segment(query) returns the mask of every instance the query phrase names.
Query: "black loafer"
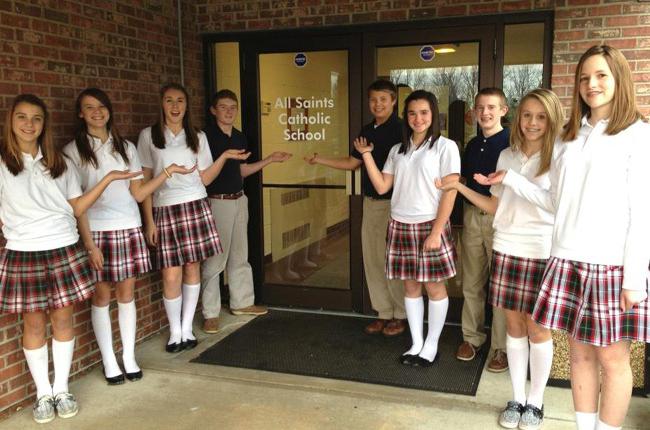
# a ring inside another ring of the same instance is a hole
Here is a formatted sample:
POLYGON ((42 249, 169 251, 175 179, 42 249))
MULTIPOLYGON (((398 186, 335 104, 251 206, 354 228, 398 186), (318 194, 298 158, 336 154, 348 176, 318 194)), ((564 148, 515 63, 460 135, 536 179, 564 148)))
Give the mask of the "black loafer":
POLYGON ((182 349, 187 350, 193 349, 194 348, 198 345, 198 341, 195 339, 188 339, 184 341, 182 341, 182 349))
POLYGON ((124 383, 125 379, 124 374, 119 374, 119 375, 112 377, 106 377, 105 375, 105 379, 108 385, 120 385, 124 383))
POLYGON ((416 355, 416 359, 412 365, 416 367, 430 367, 439 359, 440 355, 439 351, 434 358, 432 362, 422 357, 416 355))
POLYGON ((142 379, 143 375, 143 373, 141 369, 140 371, 129 373, 127 371, 126 376, 126 378, 130 381, 134 382, 139 380, 142 379))
POLYGON ((417 355, 408 354, 404 354, 399 357, 399 363, 405 365, 410 366, 415 365, 415 362, 419 360, 417 355))
POLYGON ((167 344, 165 348, 166 352, 171 353, 176 353, 182 351, 183 347, 183 343, 179 342, 175 343, 169 344, 167 344))

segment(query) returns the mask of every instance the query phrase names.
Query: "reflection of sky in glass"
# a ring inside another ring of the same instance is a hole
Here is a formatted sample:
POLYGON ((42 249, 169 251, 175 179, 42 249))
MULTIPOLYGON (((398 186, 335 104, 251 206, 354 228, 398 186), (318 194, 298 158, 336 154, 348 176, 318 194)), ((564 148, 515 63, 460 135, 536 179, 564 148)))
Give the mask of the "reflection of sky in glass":
POLYGON ((478 89, 478 66, 460 66, 458 67, 424 68, 412 69, 399 69, 391 70, 390 77, 391 81, 398 85, 405 85, 414 90, 422 89, 433 92, 439 99, 443 95, 441 92, 443 88, 447 88, 444 95, 449 97, 449 103, 459 99, 471 103, 478 89))
POLYGON ((520 64, 516 65, 505 65, 503 76, 503 88, 508 102, 509 108, 507 119, 511 122, 516 108, 521 100, 529 91, 542 86, 543 76, 543 64, 520 64))

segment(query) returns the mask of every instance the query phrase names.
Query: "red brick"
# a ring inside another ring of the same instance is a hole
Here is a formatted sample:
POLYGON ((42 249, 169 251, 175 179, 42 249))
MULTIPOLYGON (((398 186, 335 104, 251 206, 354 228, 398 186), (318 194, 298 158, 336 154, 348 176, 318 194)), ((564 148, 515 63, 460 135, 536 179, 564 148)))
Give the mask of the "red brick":
POLYGON ((616 16, 614 17, 607 17, 605 22, 607 27, 618 26, 633 26, 639 24, 639 16, 616 16))
POLYGON ((526 10, 530 9, 532 6, 531 1, 527 0, 522 0, 518 1, 501 2, 501 12, 508 12, 526 10))

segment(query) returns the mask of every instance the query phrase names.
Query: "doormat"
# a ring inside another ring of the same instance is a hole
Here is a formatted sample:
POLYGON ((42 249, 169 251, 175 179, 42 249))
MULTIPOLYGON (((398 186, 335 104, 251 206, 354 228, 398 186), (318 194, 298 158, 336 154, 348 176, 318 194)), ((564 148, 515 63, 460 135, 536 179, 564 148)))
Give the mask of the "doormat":
POLYGON ((364 318, 281 311, 271 311, 266 315, 255 318, 202 353, 193 362, 337 379, 457 394, 475 395, 482 372, 487 353, 484 348, 479 351, 477 358, 469 362, 460 361, 455 358, 456 348, 463 341, 461 327, 447 325, 443 330, 439 344, 440 358, 429 368, 410 367, 399 363, 397 358, 410 347, 410 335, 407 329, 403 335, 391 338, 380 335, 370 336, 363 333, 363 329, 371 320, 364 318))

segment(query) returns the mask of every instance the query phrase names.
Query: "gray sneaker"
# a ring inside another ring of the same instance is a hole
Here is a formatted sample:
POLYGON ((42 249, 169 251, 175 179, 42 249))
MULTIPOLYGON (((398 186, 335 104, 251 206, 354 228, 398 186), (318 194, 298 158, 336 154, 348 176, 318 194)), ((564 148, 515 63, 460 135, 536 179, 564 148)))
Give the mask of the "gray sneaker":
POLYGON ((75 396, 68 392, 60 393, 55 396, 54 399, 55 406, 59 417, 62 418, 69 418, 75 416, 78 412, 78 406, 75 396))
POLYGON ((520 423, 520 419, 524 410, 524 406, 516 401, 509 401, 505 409, 501 413, 499 417, 499 423, 502 427, 506 428, 513 429, 517 428, 520 423))
POLYGON ((541 409, 529 404, 527 404, 524 409, 519 422, 519 430, 536 430, 542 427, 543 421, 544 412, 543 411, 543 404, 541 409))
POLYGON ((33 416, 34 420, 38 423, 47 423, 51 421, 55 418, 55 412, 54 401, 51 395, 43 395, 34 403, 33 410, 33 416))

